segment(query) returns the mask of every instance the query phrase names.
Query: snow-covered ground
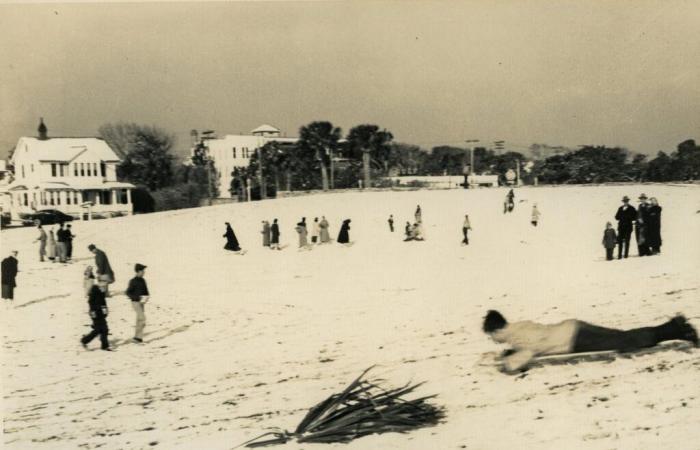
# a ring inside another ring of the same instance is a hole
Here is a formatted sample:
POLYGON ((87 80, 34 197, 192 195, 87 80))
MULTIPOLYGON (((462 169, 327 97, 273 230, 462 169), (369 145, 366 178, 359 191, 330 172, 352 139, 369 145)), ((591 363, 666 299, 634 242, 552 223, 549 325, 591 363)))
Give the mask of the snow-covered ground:
POLYGON ((666 351, 618 360, 538 367, 519 377, 503 375, 492 363, 499 349, 479 329, 486 309, 500 309, 509 319, 551 322, 573 317, 608 326, 625 328, 660 323, 679 311, 700 327, 700 186, 644 186, 517 188, 515 213, 502 214, 503 189, 326 194, 247 204, 235 204, 74 224, 76 261, 69 265, 38 263, 35 228, 2 231, 2 254, 19 249, 20 269, 15 304, 2 310, 2 379, 5 446, 10 449, 101 448, 228 449, 273 427, 293 429, 310 406, 342 388, 368 366, 376 364, 375 374, 395 386, 410 380, 427 382, 420 394, 437 393, 448 414, 445 424, 405 434, 376 435, 328 447, 353 449, 652 448, 698 448, 700 444, 700 350, 674 346, 666 351), (146 345, 132 344, 134 313, 123 293, 109 299, 113 353, 99 351, 97 339, 86 352, 77 342, 90 325, 81 288, 83 268, 93 261, 86 248, 90 242, 107 251, 118 279, 112 290, 123 291, 137 261, 149 266, 146 275, 152 295, 147 311, 146 345), (626 260, 606 262, 601 242, 605 222, 611 220, 623 194, 635 198, 642 192, 658 197, 663 209, 663 249, 659 256, 626 260), (303 252, 296 251, 295 222, 323 215, 330 219, 333 238, 342 219, 351 218, 353 246, 327 245, 303 252), (427 242, 402 243, 403 226, 419 203, 422 207, 427 242), (260 221, 280 219, 284 251, 274 252, 261 247, 260 221), (224 221, 231 222, 247 254, 241 257, 223 250, 224 221), (473 229, 469 247, 460 246, 463 214, 469 213, 473 229), (537 202, 542 215, 538 229, 529 225, 532 202, 537 202), (393 212, 398 231, 389 234, 386 220, 393 212))

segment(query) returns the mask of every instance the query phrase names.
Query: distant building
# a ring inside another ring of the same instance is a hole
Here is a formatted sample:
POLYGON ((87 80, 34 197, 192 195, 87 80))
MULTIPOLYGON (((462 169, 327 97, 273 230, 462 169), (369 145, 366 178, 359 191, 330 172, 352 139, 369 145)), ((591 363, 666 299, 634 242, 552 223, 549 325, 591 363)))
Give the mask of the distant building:
MULTIPOLYGON (((247 167, 250 159, 257 149, 269 142, 278 142, 282 144, 296 144, 299 138, 292 138, 282 137, 280 130, 270 125, 261 125, 250 132, 250 135, 226 135, 221 138, 207 139, 203 141, 208 149, 208 153, 213 162, 219 178, 219 198, 231 198, 230 188, 232 180, 231 173, 235 167, 247 167)), ((193 132, 193 137, 198 136, 193 132)))
POLYGON ((117 181, 116 168, 121 160, 105 141, 99 138, 89 137, 82 138, 48 137, 48 131, 42 119, 38 129, 39 137, 20 137, 10 161, 15 170, 13 180, 6 188, 9 199, 9 208, 15 220, 21 219, 22 215, 44 209, 55 209, 79 218, 89 204, 92 214, 105 217, 132 213, 131 191, 134 185, 117 181))

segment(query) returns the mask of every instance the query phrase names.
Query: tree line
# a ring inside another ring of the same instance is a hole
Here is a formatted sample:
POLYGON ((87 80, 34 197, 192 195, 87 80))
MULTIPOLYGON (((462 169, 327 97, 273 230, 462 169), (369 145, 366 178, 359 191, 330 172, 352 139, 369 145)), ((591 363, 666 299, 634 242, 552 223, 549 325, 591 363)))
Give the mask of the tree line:
MULTIPOLYGON (((234 168, 229 190, 234 197, 245 200, 250 192, 253 199, 273 197, 280 191, 392 186, 389 176, 404 175, 462 175, 473 159, 475 173, 496 175, 505 183, 505 173, 518 167, 524 183, 556 184, 649 181, 660 182, 698 180, 700 176, 700 148, 693 139, 682 142, 670 153, 661 151, 652 159, 620 147, 586 146, 576 150, 533 143, 526 153, 513 151, 498 152, 481 146, 471 149, 454 146, 437 146, 428 151, 418 146, 395 141, 391 132, 375 124, 364 124, 353 127, 344 137, 341 129, 326 121, 316 121, 300 127, 298 141, 294 144, 270 141, 251 155, 248 165, 234 168)), ((139 187, 133 194, 136 212, 147 212, 198 206, 206 199, 218 197, 219 174, 207 153, 205 141, 200 141, 183 162, 174 156, 175 137, 161 128, 130 123, 104 124, 99 130, 100 136, 123 158, 117 172, 120 179, 131 182, 139 187)))

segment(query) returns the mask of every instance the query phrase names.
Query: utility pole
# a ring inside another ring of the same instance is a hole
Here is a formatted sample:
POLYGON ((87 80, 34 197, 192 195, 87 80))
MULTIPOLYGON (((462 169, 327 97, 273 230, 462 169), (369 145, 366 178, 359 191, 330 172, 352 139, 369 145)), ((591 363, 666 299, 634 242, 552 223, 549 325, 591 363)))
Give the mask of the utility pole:
POLYGON ((208 205, 212 204, 213 191, 212 193, 212 176, 211 171, 213 162, 210 156, 208 145, 205 145, 205 140, 215 139, 214 130, 207 130, 202 132, 201 138, 199 144, 203 155, 203 159, 206 165, 207 177, 208 205))
MULTIPOLYGON (((474 145, 480 141, 477 139, 468 139, 470 140, 465 140, 465 142, 470 152, 470 165, 469 174, 467 175, 474 175, 475 173, 474 160, 474 145)), ((468 177, 465 180, 465 186, 468 186, 468 177)))

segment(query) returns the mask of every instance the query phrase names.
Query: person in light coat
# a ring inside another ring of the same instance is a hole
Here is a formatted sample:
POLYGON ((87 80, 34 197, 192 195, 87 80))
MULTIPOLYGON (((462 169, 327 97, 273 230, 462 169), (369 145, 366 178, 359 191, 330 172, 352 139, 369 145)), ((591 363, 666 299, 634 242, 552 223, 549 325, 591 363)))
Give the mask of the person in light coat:
POLYGON ((322 244, 325 243, 330 243, 329 223, 325 217, 326 216, 322 216, 322 218, 319 224, 320 230, 320 241, 322 244))
POLYGON ((538 224, 539 218, 541 214, 537 207, 537 206, 536 202, 533 206, 531 216, 531 224, 536 227, 538 224))
POLYGON ((262 245, 265 247, 269 247, 271 243, 271 228, 269 222, 263 219, 262 223, 263 227, 261 232, 262 236, 262 245))
POLYGON ((47 251, 47 258, 53 262, 56 262, 57 248, 55 239, 53 229, 50 229, 48 234, 47 251))
POLYGON ((312 244, 316 244, 319 243, 320 229, 321 231, 318 217, 315 217, 313 222, 312 225, 311 236, 311 240, 312 244))
POLYGON ((571 318, 555 324, 542 324, 530 321, 524 321, 509 323, 498 311, 489 310, 484 320, 482 328, 495 342, 510 345, 502 360, 505 371, 509 374, 524 369, 536 356, 604 351, 616 351, 627 352, 655 346, 661 342, 669 340, 686 340, 698 347, 698 335, 693 326, 689 324, 684 316, 680 315, 658 326, 623 330, 601 327, 571 318))
POLYGON ((304 222, 299 222, 295 228, 295 230, 298 234, 299 241, 298 242, 299 249, 303 249, 308 248, 308 243, 307 238, 308 232, 304 222))
POLYGON ((37 227, 39 231, 39 235, 35 241, 35 242, 39 242, 39 252, 40 262, 44 262, 44 258, 46 255, 47 235, 40 222, 37 227))
POLYGON ((471 227, 468 214, 467 216, 466 214, 465 217, 462 229, 463 233, 463 237, 462 244, 467 245, 469 244, 468 233, 470 229, 471 231, 471 227))

